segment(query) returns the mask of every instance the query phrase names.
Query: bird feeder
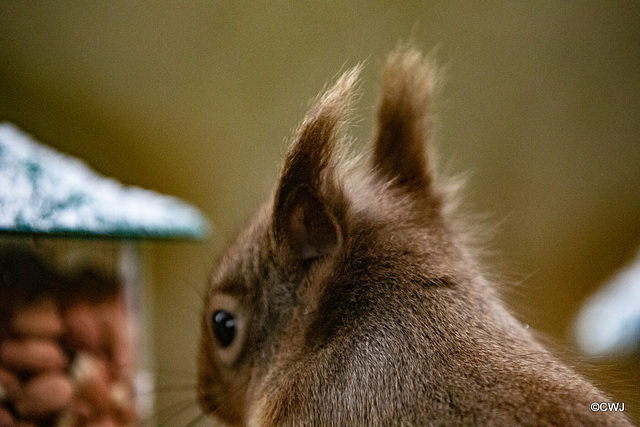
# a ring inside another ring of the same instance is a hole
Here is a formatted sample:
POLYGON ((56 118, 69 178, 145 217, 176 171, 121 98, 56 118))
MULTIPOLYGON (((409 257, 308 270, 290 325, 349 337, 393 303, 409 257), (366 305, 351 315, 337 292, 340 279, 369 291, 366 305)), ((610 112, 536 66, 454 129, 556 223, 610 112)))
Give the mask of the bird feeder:
POLYGON ((173 197, 158 194, 141 188, 124 186, 115 180, 100 176, 83 162, 37 142, 12 124, 2 123, 0 127, 0 425, 77 426, 99 423, 103 425, 136 425, 152 407, 153 380, 144 291, 144 265, 139 242, 149 240, 185 239, 202 240, 208 235, 208 222, 196 209, 173 197))

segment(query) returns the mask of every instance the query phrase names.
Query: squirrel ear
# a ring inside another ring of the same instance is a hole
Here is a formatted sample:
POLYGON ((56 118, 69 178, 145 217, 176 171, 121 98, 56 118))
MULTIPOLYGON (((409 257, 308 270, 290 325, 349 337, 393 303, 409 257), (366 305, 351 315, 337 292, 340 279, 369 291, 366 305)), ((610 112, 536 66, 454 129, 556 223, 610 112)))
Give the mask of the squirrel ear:
POLYGON ((432 178, 427 151, 430 146, 432 137, 430 104, 435 84, 435 71, 424 59, 418 50, 404 47, 397 50, 389 56, 383 75, 382 93, 378 109, 378 127, 374 147, 373 166, 385 180, 420 198, 428 197, 432 178))
POLYGON ((360 68, 356 67, 339 78, 335 85, 324 93, 313 106, 298 129, 286 156, 285 163, 275 197, 273 216, 273 229, 276 245, 288 247, 296 258, 307 261, 329 254, 341 240, 345 230, 346 202, 342 185, 340 147, 336 146, 340 139, 340 131, 349 107, 351 90, 356 81, 360 68))
POLYGON ((322 202, 305 187, 299 187, 292 196, 285 208, 287 215, 283 218, 284 234, 289 247, 297 258, 302 261, 310 261, 331 254, 342 239, 340 227, 333 215, 326 210, 322 202))

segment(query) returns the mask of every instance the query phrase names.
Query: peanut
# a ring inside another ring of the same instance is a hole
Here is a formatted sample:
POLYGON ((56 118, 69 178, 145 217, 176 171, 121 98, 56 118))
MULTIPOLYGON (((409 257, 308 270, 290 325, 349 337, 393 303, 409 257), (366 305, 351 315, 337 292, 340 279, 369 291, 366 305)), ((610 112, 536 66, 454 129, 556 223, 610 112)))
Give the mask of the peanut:
POLYGON ((104 414, 108 412, 111 405, 109 393, 109 371, 107 361, 101 358, 95 357, 85 352, 79 352, 74 361, 71 370, 72 376, 81 396, 97 410, 99 414, 104 414))
POLYGON ((40 374, 27 382, 15 403, 15 408, 20 415, 27 417, 42 417, 53 413, 62 409, 66 406, 70 404, 73 396, 73 386, 69 378, 61 373, 55 373, 52 372, 40 374))
POLYGON ((135 408, 133 394, 130 385, 121 382, 117 382, 112 385, 111 392, 111 398, 115 408, 117 416, 121 424, 126 425, 134 424, 137 420, 137 416, 135 408))
POLYGON ((2 406, 0 406, 0 427, 10 427, 15 425, 15 421, 12 415, 7 409, 2 406))
POLYGON ((87 427, 116 427, 122 425, 115 421, 110 417, 104 417, 99 420, 87 424, 87 427))
POLYGON ((134 362, 133 345, 135 333, 133 323, 128 319, 123 299, 121 298, 113 300, 100 305, 100 314, 102 319, 106 326, 107 336, 111 350, 114 366, 116 372, 115 376, 119 378, 132 378, 135 369, 134 362))
POLYGON ((65 315, 65 321, 68 328, 68 338, 71 344, 80 349, 94 350, 98 350, 105 347, 106 341, 103 330, 97 317, 95 309, 86 302, 80 302, 70 306, 65 315))
POLYGON ((54 301, 49 298, 45 298, 18 311, 15 315, 11 323, 12 329, 19 334, 23 336, 46 338, 55 338, 61 335, 64 330, 64 326, 56 305, 54 301))
MULTIPOLYGON (((18 378, 11 372, 1 367, 0 368, 0 402, 7 400, 11 400, 15 397, 18 392, 20 387, 18 378)), ((4 425, 0 423, 0 426, 4 425)))
POLYGON ((21 340, 6 340, 0 344, 0 361, 7 367, 17 371, 28 372, 35 372, 49 370, 61 370, 65 368, 68 362, 67 358, 60 347, 54 341, 43 339, 32 338, 21 340))

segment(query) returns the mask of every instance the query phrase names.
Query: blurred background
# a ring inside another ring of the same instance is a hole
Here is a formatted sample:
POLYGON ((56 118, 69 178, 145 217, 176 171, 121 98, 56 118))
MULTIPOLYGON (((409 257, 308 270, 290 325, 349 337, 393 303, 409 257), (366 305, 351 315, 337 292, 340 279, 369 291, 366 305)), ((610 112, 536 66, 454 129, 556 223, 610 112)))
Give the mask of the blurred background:
MULTIPOLYGON (((425 51, 435 51, 446 72, 446 82, 438 105, 440 154, 449 172, 471 171, 466 195, 469 211, 488 216, 492 270, 504 279, 504 296, 518 316, 570 355, 575 351, 571 326, 581 302, 634 256, 640 243, 640 2, 215 2, 5 2, 0 2, 0 121, 10 121, 55 148, 84 159, 98 171, 126 183, 174 195, 198 206, 211 220, 215 231, 207 243, 143 243, 147 266, 147 291, 157 383, 157 409, 179 425, 198 413, 194 403, 195 366, 202 292, 218 256, 274 185, 286 141, 305 112, 311 98, 342 71, 366 59, 356 122, 350 132, 364 143, 370 137, 381 66, 387 53, 401 41, 412 40, 425 51)), ((611 358, 571 357, 638 422, 640 418, 640 360, 636 354, 611 358)))

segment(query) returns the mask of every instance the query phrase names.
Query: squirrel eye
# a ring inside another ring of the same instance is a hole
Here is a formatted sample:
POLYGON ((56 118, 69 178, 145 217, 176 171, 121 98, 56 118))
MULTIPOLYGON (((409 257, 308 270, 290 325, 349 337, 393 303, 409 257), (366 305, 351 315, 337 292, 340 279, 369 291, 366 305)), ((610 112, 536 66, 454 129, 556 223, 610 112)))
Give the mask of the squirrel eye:
POLYGON ((233 314, 225 310, 217 310, 213 313, 212 320, 212 325, 215 336, 221 348, 225 348, 231 345, 236 335, 236 320, 233 314))

